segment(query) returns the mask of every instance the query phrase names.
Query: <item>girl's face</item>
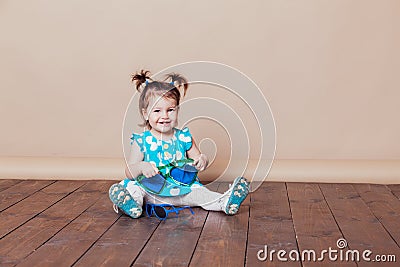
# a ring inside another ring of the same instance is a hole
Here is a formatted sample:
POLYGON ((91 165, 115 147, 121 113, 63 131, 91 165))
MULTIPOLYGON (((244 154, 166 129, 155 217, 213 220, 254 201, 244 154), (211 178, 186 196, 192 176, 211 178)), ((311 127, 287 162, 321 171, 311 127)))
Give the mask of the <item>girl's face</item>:
POLYGON ((150 98, 149 105, 147 109, 142 111, 145 118, 147 118, 151 127, 152 127, 152 131, 157 133, 161 135, 165 135, 169 136, 169 135, 173 134, 173 127, 177 126, 178 112, 178 108, 176 104, 176 100, 168 98, 157 96, 153 96, 155 97, 150 98))

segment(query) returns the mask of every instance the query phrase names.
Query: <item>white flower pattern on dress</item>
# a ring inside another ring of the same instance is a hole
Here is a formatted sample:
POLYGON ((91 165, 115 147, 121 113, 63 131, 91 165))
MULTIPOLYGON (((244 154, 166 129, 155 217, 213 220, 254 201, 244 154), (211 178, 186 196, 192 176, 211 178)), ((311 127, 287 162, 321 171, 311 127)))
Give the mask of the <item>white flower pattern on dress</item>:
POLYGON ((153 142, 153 137, 151 136, 147 136, 146 139, 146 143, 150 145, 150 151, 156 151, 158 147, 158 146, 157 142, 153 142))
POLYGON ((181 160, 186 158, 186 151, 191 148, 192 142, 192 137, 189 130, 186 126, 185 128, 181 130, 175 128, 175 133, 170 140, 162 141, 157 139, 152 135, 150 131, 146 131, 140 134, 133 134, 131 140, 136 140, 138 144, 145 156, 144 160, 148 162, 153 160, 156 164, 156 166, 163 166, 168 164, 172 161, 177 160, 181 160))
POLYGON ((186 143, 191 141, 191 137, 190 136, 186 136, 182 133, 183 134, 180 134, 178 138, 179 138, 179 140, 184 142, 186 143))
POLYGON ((174 157, 171 156, 173 155, 171 154, 167 151, 165 151, 164 154, 164 159, 169 161, 170 160, 174 157))

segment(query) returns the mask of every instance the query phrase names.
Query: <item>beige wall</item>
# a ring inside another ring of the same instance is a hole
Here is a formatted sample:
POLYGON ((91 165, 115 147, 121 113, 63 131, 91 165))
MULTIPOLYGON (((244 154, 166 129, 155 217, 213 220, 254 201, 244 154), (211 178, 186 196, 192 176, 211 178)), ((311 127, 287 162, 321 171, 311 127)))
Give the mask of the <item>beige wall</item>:
MULTIPOLYGON (((235 67, 250 77, 261 89, 267 98, 274 115, 277 133, 276 158, 280 160, 400 160, 399 86, 400 54, 400 2, 396 0, 280 1, 121 1, 1 0, 0 5, 0 61, 1 85, 0 112, 1 120, 0 157, 7 158, 31 157, 90 158, 122 159, 122 126, 125 110, 135 90, 129 82, 131 72, 144 68, 157 72, 171 65, 194 60, 203 60, 219 62, 235 67)), ((217 139, 218 150, 223 151, 226 144, 222 139, 217 139)), ((195 97, 198 91, 192 90, 187 97, 195 97)))

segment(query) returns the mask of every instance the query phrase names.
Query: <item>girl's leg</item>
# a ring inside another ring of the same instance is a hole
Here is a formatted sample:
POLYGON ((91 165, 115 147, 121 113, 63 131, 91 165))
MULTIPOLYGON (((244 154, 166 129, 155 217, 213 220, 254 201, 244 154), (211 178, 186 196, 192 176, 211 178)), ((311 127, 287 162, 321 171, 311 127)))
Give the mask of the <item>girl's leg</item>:
POLYGON ((143 206, 143 201, 145 194, 146 194, 144 189, 138 185, 136 181, 133 181, 129 179, 126 179, 120 182, 120 184, 124 186, 128 191, 133 198, 138 204, 138 205, 143 206))
POLYGON ((220 193, 212 191, 208 189, 204 186, 198 186, 200 187, 192 188, 192 192, 185 195, 173 197, 162 197, 150 194, 145 195, 146 202, 157 204, 164 203, 170 204, 176 206, 186 206, 184 205, 193 206, 199 206, 206 210, 219 211, 224 211, 224 205, 226 201, 227 197, 220 193))
POLYGON ((241 204, 247 196, 249 192, 249 184, 246 179, 238 176, 228 190, 223 194, 209 190, 204 186, 192 187, 192 192, 182 196, 170 197, 160 197, 152 195, 146 195, 146 201, 153 203, 167 203, 176 206, 182 206, 186 205, 193 206, 199 206, 206 210, 215 211, 222 211, 229 215, 233 215, 237 213, 241 204))

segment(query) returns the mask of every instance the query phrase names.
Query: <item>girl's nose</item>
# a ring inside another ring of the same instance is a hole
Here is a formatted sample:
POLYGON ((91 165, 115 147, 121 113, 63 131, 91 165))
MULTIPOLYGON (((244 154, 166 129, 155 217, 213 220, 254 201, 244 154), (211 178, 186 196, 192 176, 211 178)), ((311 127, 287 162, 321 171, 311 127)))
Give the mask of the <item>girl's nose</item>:
POLYGON ((167 111, 163 111, 161 115, 162 115, 162 118, 168 118, 168 112, 167 111))

